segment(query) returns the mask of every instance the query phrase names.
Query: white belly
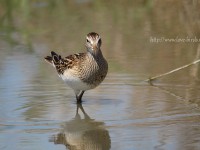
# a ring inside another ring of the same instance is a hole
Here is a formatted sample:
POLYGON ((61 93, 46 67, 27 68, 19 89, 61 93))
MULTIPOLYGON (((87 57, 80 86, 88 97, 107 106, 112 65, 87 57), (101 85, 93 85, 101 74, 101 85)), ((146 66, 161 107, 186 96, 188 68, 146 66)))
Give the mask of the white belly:
POLYGON ((69 87, 73 89, 79 91, 77 90, 81 90, 85 91, 93 88, 93 87, 83 82, 77 77, 72 75, 67 71, 62 75, 60 75, 60 76, 69 87))

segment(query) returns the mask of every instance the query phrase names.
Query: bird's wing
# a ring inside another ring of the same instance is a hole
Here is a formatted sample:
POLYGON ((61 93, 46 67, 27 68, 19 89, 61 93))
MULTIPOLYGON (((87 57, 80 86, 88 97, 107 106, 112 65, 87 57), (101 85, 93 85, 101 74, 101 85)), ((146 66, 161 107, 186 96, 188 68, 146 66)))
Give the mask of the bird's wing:
POLYGON ((84 53, 78 53, 70 55, 66 57, 62 58, 61 55, 59 55, 53 51, 52 51, 50 56, 45 57, 45 60, 49 63, 55 67, 58 73, 59 74, 63 74, 66 69, 70 69, 78 65, 79 62, 80 64, 80 61, 84 59, 86 54, 84 53))

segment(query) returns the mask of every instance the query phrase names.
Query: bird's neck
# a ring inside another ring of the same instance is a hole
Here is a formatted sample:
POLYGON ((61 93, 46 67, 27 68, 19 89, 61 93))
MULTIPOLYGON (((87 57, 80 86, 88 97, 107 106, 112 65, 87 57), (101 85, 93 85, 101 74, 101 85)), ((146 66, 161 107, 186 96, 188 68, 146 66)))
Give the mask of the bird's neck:
POLYGON ((88 51, 88 54, 94 58, 96 60, 102 59, 103 57, 103 55, 100 49, 99 49, 94 52, 88 51))

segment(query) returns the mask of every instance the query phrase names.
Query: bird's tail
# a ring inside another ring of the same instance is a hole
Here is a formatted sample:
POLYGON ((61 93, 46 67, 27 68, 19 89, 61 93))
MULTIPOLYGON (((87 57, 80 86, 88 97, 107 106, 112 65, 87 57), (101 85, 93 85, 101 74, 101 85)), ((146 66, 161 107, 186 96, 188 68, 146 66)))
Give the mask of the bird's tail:
POLYGON ((60 64, 61 59, 62 60, 61 56, 56 53, 53 51, 51 51, 51 56, 47 56, 44 58, 45 60, 46 61, 55 67, 60 64))

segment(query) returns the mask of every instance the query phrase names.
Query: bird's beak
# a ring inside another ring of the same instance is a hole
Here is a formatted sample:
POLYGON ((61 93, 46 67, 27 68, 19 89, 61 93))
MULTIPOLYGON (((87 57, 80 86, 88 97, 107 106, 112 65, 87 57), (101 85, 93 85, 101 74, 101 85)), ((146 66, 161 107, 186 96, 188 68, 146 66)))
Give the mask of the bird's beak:
POLYGON ((93 49, 94 51, 98 50, 98 46, 95 44, 94 46, 93 44, 93 49))

